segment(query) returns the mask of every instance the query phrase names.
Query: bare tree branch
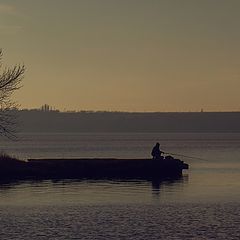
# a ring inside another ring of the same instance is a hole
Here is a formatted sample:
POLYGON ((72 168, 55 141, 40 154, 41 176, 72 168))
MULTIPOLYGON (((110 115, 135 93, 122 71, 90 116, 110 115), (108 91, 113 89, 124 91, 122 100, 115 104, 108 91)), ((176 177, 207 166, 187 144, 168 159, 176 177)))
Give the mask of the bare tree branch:
MULTIPOLYGON (((14 67, 10 68, 4 68, 2 71, 2 64, 0 63, 0 71, 1 69, 0 76, 0 135, 6 136, 7 137, 13 139, 15 138, 16 122, 16 112, 15 110, 17 106, 16 102, 12 101, 11 97, 12 97, 13 92, 17 90, 22 87, 21 83, 24 76, 25 70, 25 66, 23 65, 15 65, 14 67)), ((2 60, 2 51, 0 48, 0 61, 2 60)))

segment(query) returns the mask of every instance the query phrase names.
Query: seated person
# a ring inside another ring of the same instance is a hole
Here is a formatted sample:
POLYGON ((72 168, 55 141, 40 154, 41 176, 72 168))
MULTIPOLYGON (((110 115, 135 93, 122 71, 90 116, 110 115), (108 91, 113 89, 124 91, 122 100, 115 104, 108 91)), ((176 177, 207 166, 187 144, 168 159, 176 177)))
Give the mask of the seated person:
POLYGON ((155 146, 153 148, 151 154, 154 160, 155 159, 163 159, 163 156, 161 156, 162 152, 163 154, 164 152, 160 150, 160 144, 157 142, 155 146))

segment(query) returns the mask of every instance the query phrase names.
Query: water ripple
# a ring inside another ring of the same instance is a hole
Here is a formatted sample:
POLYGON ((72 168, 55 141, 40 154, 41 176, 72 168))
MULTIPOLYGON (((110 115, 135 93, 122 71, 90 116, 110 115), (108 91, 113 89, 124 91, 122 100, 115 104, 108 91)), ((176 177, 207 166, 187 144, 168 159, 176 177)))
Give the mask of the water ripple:
POLYGON ((216 204, 163 204, 159 206, 141 205, 123 205, 113 205, 89 206, 85 205, 61 207, 55 206, 48 207, 4 208, 0 208, 1 224, 0 234, 2 239, 81 239, 173 239, 239 239, 240 235, 238 228, 240 221, 239 216, 240 212, 238 204, 230 204, 226 205, 216 204))

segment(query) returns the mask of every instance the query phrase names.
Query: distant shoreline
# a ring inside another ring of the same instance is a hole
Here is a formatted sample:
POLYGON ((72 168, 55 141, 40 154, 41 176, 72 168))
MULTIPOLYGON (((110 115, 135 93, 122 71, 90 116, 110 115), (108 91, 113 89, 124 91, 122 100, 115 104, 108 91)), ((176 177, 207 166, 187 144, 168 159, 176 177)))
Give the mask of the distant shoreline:
POLYGON ((195 132, 213 132, 228 133, 240 132, 240 112, 151 112, 147 113, 113 112, 62 112, 54 110, 45 111, 39 110, 17 110, 16 113, 17 113, 19 125, 18 130, 22 132, 166 132, 178 132, 182 133, 195 132))

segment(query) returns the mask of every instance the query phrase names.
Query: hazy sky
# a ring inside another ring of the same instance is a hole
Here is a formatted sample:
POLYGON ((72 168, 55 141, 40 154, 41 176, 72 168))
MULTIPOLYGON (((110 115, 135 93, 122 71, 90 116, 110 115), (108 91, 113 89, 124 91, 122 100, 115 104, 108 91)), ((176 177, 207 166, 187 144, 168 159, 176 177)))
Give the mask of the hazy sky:
POLYGON ((24 81, 24 87, 14 96, 23 108, 36 108, 46 103, 60 109, 79 110, 163 111, 198 111, 202 108, 207 111, 240 110, 240 0, 234 0, 4 0, 0 0, 0 48, 4 50, 3 63, 10 66, 17 63, 24 63, 27 68, 24 81))

